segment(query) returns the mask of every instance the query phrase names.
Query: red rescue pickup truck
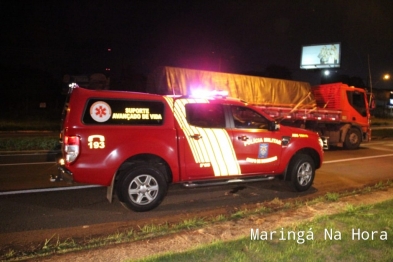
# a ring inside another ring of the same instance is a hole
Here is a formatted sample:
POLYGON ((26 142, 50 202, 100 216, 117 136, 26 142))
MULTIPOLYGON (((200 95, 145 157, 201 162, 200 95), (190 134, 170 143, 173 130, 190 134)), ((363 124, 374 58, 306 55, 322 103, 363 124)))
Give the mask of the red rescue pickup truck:
POLYGON ((107 197, 112 202, 114 192, 125 207, 135 211, 146 211, 157 207, 165 197, 169 183, 180 183, 187 187, 206 186, 236 182, 243 182, 269 180, 279 177, 290 181, 296 191, 304 191, 309 189, 313 182, 316 169, 320 168, 323 160, 323 144, 317 133, 303 129, 281 126, 261 110, 240 100, 226 97, 221 94, 195 97, 166 96, 142 93, 115 91, 98 91, 75 87, 71 91, 66 107, 61 134, 63 157, 58 165, 63 178, 78 182, 108 186, 107 197))

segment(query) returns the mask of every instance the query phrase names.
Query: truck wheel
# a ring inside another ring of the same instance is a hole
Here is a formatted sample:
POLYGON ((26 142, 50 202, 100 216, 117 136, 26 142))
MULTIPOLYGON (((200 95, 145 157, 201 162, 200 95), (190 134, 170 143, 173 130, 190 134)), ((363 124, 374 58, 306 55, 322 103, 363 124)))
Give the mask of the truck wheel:
POLYGON ((165 196, 167 191, 167 183, 162 173, 157 169, 153 167, 143 166, 138 166, 130 169, 125 172, 118 181, 117 192, 120 202, 128 209, 139 212, 148 211, 155 208, 161 203, 165 196))
POLYGON ((361 135, 360 131, 356 128, 350 128, 347 133, 346 136, 344 143, 345 148, 350 150, 357 149, 359 148, 361 141, 361 135))
POLYGON ((288 170, 290 179, 291 179, 291 183, 293 187, 296 191, 301 192, 308 190, 311 186, 313 182, 315 175, 315 165, 313 160, 310 156, 303 154, 296 154, 292 160, 288 170))

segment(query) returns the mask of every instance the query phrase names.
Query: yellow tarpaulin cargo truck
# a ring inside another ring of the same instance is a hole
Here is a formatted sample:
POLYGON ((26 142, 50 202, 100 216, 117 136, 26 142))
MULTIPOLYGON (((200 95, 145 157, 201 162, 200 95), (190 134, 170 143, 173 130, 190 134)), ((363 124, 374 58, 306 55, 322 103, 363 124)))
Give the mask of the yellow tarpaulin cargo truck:
POLYGON ((229 96, 246 101, 251 104, 257 105, 268 114, 285 125, 304 128, 318 132, 321 137, 325 137, 326 145, 345 147, 349 149, 357 149, 362 142, 369 141, 371 137, 370 120, 370 115, 366 90, 349 86, 342 83, 336 83, 311 87, 309 83, 305 82, 227 73, 171 67, 163 67, 158 69, 149 76, 147 88, 147 92, 152 93, 170 95, 190 95, 196 91, 227 91, 229 96))

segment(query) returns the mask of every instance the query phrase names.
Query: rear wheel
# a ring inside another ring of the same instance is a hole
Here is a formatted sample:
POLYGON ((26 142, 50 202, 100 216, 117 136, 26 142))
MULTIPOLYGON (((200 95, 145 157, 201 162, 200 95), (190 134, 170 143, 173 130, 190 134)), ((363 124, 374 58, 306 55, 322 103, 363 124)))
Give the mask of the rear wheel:
POLYGON ((167 191, 167 183, 162 173, 157 168, 142 165, 142 166, 133 167, 123 173, 117 184, 117 192, 120 202, 127 208, 139 212, 148 211, 155 208, 161 203, 165 196, 167 191))
POLYGON ((315 165, 313 159, 309 156, 305 154, 296 154, 292 160, 288 170, 291 181, 292 186, 296 191, 301 192, 308 190, 311 186, 313 182, 315 175, 315 165))
POLYGON ((344 143, 345 148, 352 150, 355 149, 359 148, 361 141, 361 135, 360 131, 356 128, 350 128, 347 133, 346 136, 344 143))

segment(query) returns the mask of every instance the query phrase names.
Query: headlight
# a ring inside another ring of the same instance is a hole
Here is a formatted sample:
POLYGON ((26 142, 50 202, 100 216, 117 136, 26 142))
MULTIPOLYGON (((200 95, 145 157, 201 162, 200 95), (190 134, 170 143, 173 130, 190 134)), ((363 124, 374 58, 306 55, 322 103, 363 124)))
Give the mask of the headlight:
POLYGON ((322 138, 319 137, 318 140, 321 147, 322 148, 324 148, 324 144, 322 138))
POLYGON ((327 150, 329 149, 329 145, 328 141, 329 137, 323 136, 324 137, 319 137, 318 139, 319 143, 323 150, 327 150))

